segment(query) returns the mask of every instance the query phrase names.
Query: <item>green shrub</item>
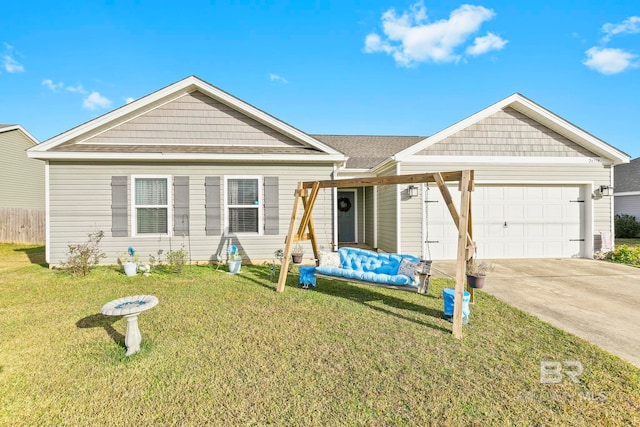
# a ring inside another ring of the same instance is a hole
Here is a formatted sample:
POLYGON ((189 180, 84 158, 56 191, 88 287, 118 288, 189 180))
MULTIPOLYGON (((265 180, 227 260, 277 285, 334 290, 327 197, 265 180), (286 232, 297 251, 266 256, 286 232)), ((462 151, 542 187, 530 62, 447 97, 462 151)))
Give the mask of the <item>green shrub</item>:
POLYGON ((168 265, 169 269, 176 273, 181 273, 187 261, 188 257, 188 252, 184 249, 180 249, 178 250, 174 250, 167 252, 166 257, 166 261, 168 265))
POLYGON ((640 266, 640 246, 632 249, 625 245, 621 245, 613 251, 609 253, 608 259, 613 262, 635 266, 640 266))
POLYGON ((640 223, 637 222, 635 216, 625 214, 621 215, 615 215, 615 238, 633 238, 637 237, 640 233, 640 223))
POLYGON ((86 276, 92 266, 98 265, 101 259, 106 257, 106 254, 100 251, 99 244, 104 236, 104 231, 98 231, 88 235, 88 240, 84 243, 68 245, 67 260, 62 262, 61 266, 69 271, 69 273, 75 277, 86 276))

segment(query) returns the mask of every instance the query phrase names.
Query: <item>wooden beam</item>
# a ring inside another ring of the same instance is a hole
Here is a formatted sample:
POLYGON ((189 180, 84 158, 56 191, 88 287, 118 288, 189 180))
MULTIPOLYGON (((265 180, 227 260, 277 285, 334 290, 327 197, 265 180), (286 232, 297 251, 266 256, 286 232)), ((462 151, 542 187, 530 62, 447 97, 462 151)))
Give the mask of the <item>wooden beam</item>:
MULTIPOLYGON (((314 181, 303 182, 303 188, 312 188, 317 182, 321 188, 334 188, 361 187, 381 185, 408 184, 412 184, 430 182, 435 182, 434 173, 427 173, 423 174, 415 174, 377 177, 357 178, 336 180, 314 181)), ((446 181, 460 181, 462 172, 460 171, 455 171, 451 172, 444 172, 440 173, 441 177, 446 181)))
MULTIPOLYGON (((446 181, 443 176, 439 173, 434 173, 435 181, 438 186, 440 190, 446 205, 457 228, 459 221, 459 214, 455 205, 453 199, 449 190, 446 184, 446 181)), ((467 234, 467 245, 475 245, 470 235, 467 234)), ((468 184, 464 186, 468 189, 469 185, 468 184)))
POLYGON ((462 312, 463 296, 466 279, 466 254, 468 231, 468 227, 470 204, 470 198, 469 183, 471 176, 470 171, 463 171, 460 183, 461 189, 461 200, 460 207, 461 213, 459 217, 458 228, 458 243, 456 273, 456 280, 454 298, 453 329, 453 334, 455 338, 462 339, 462 312))
POLYGON ((281 269, 277 286, 277 292, 284 292, 291 255, 293 243, 295 239, 294 232, 295 228, 295 224, 298 214, 299 207, 301 203, 304 192, 302 182, 299 182, 295 194, 294 201, 288 233, 285 242, 285 247, 283 256, 281 269))
POLYGON ((311 219, 313 207, 315 203, 318 194, 319 186, 318 182, 315 182, 313 187, 312 187, 310 195, 308 196, 305 194, 302 199, 304 208, 304 213, 301 220, 300 225, 298 229, 297 235, 300 236, 305 232, 308 226, 311 219))

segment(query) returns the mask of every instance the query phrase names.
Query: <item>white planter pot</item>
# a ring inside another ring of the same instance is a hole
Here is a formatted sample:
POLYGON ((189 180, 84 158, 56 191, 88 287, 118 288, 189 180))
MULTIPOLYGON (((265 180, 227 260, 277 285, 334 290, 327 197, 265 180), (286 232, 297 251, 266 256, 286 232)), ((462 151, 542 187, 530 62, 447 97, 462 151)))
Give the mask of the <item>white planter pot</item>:
POLYGON ((124 271, 127 276, 133 276, 137 275, 137 271, 138 265, 137 263, 129 262, 123 264, 124 271))
POLYGON ((229 272, 233 274, 236 274, 240 272, 242 261, 238 260, 239 261, 228 261, 229 272))

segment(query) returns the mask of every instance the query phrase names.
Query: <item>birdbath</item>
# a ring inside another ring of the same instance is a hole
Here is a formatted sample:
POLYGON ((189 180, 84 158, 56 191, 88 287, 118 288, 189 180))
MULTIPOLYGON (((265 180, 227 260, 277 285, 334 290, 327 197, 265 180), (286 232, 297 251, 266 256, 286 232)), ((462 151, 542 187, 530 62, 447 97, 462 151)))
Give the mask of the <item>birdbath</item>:
POLYGON ((154 307, 158 304, 158 298, 152 295, 136 295, 134 296, 129 296, 114 300, 104 305, 101 309, 102 314, 108 316, 124 316, 127 321, 127 325, 125 337, 125 344, 127 348, 126 357, 139 352, 142 339, 138 324, 138 314, 154 307))

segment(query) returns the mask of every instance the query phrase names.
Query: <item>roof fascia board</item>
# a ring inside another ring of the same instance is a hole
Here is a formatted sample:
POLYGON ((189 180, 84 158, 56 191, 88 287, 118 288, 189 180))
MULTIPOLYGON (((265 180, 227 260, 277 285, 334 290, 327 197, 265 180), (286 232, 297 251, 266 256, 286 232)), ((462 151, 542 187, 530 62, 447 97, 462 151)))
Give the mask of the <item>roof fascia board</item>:
POLYGON ((406 163, 431 163, 435 164, 448 163, 479 164, 564 164, 571 165, 580 164, 612 166, 611 159, 579 157, 541 157, 501 156, 468 156, 424 155, 415 155, 403 161, 406 163))
POLYGON ((103 161, 120 160, 171 161, 175 160, 184 161, 209 161, 213 160, 228 161, 275 161, 288 162, 290 161, 315 163, 322 162, 343 162, 344 156, 340 154, 336 155, 314 155, 270 154, 251 155, 233 154, 186 153, 112 153, 90 152, 41 152, 28 150, 27 154, 29 158, 34 158, 44 160, 98 160, 103 161))
POLYGON ((17 130, 23 133, 33 144, 35 146, 39 145, 39 141, 25 129, 20 125, 13 125, 1 128, 0 129, 0 133, 3 133, 17 130))
POLYGON ((507 107, 511 107, 535 120, 540 121, 547 126, 551 124, 550 128, 598 155, 606 158, 614 164, 629 163, 629 156, 624 153, 576 126, 518 93, 516 93, 480 111, 410 147, 396 154, 394 158, 400 161, 405 161, 411 156, 433 145, 479 121, 507 107))

